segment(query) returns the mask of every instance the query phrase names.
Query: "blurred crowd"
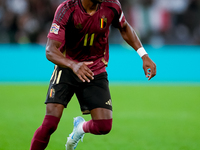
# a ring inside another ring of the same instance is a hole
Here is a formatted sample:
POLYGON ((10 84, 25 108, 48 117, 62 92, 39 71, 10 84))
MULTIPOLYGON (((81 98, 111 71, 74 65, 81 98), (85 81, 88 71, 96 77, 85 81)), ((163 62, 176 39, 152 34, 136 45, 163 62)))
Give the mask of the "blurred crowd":
MULTIPOLYGON (((123 10, 127 20, 135 30, 141 40, 144 44, 160 45, 167 44, 200 44, 200 0, 118 0, 121 2, 123 10)), ((45 44, 47 39, 46 37, 49 31, 56 7, 65 0, 0 0, 0 43, 34 43, 45 44)), ((117 30, 112 27, 111 29, 110 40, 111 43, 122 43, 123 39, 117 34, 121 34, 117 30)))

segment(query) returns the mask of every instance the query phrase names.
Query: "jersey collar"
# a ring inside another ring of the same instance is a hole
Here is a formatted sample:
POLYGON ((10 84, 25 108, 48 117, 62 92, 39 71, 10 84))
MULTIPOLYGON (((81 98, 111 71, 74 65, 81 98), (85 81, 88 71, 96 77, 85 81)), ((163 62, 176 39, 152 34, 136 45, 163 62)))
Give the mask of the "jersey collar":
MULTIPOLYGON (((78 0, 79 7, 80 7, 83 12, 87 13, 87 12, 83 6, 81 0, 78 0)), ((99 3, 96 11, 98 11, 100 8, 101 3, 100 5, 99 3)))

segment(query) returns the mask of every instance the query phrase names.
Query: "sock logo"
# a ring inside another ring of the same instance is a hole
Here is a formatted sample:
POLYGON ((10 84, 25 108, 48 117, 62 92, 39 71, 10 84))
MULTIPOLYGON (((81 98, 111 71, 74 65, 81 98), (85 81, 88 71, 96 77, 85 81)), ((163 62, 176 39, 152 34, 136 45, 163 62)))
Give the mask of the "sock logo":
POLYGON ((110 98, 105 104, 108 105, 112 106, 112 102, 110 98))

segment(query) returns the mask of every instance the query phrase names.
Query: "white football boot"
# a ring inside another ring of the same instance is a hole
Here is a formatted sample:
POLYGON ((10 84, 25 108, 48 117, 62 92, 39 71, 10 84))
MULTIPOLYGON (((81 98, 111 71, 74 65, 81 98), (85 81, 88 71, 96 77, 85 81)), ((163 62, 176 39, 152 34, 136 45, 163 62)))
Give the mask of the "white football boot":
POLYGON ((80 133, 78 129, 85 121, 84 118, 83 118, 79 116, 79 117, 74 118, 74 123, 73 121, 74 126, 73 131, 69 136, 67 139, 66 145, 64 146, 66 146, 66 150, 74 150, 77 146, 77 145, 80 140, 83 141, 83 138, 85 133, 80 133))

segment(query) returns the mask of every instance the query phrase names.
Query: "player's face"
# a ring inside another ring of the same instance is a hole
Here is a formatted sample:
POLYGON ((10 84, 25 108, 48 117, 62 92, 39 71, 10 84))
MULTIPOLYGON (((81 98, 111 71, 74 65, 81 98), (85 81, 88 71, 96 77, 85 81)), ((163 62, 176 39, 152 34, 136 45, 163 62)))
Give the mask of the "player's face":
POLYGON ((102 0, 90 0, 94 3, 102 3, 104 1, 102 0))

